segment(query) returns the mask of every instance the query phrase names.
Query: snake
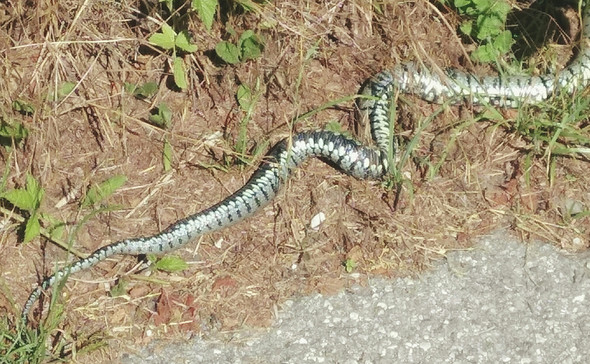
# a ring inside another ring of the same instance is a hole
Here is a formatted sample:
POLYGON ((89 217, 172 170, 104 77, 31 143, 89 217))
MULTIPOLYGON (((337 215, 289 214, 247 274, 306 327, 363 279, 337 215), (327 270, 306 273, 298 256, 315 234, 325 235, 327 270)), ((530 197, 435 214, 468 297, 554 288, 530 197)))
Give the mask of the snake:
POLYGON ((205 234, 222 229, 240 221, 260 210, 274 198, 293 170, 309 159, 314 157, 322 159, 349 175, 363 180, 381 180, 388 174, 393 163, 391 156, 398 152, 393 136, 391 111, 394 95, 398 93, 411 94, 434 104, 470 102, 475 105, 489 105, 513 109, 526 104, 539 104, 561 94, 568 95, 583 91, 590 82, 590 5, 580 3, 579 13, 582 24, 577 55, 559 72, 533 76, 500 75, 483 77, 451 68, 440 72, 435 72, 416 62, 407 62, 376 74, 367 80, 361 90, 358 105, 361 113, 368 116, 372 136, 375 146, 366 146, 354 139, 335 132, 324 130, 304 131, 282 140, 272 147, 257 169, 243 187, 213 206, 178 221, 155 235, 122 240, 97 249, 88 256, 60 269, 37 285, 30 294, 22 309, 21 321, 27 324, 29 314, 34 304, 45 290, 72 274, 88 269, 112 256, 121 255, 160 254, 174 250, 205 234))

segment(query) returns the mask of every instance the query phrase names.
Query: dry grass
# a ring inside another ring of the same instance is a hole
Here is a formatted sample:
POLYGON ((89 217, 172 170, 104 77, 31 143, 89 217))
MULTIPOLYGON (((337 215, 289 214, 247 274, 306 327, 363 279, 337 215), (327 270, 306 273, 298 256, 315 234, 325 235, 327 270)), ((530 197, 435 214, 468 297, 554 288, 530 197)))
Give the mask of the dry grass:
MULTIPOLYGON (((238 85, 261 83, 262 93, 247 131, 249 151, 289 135, 290 120, 324 103, 357 93, 362 82, 377 71, 410 58, 434 67, 472 68, 463 55, 468 54, 455 30, 459 20, 454 13, 420 0, 412 2, 389 1, 380 6, 380 15, 368 1, 275 2, 245 14, 229 13, 223 23, 217 20, 210 35, 195 18, 187 24, 201 50, 190 57, 190 89, 186 92, 171 91, 166 57, 148 45, 147 38, 158 29, 159 13, 140 2, 42 1, 36 6, 23 0, 0 6, 0 104, 5 118, 20 120, 31 132, 23 146, 0 151, 1 160, 9 164, 8 187, 21 186, 27 172, 38 178, 47 192, 41 210, 69 223, 70 233, 88 212, 78 205, 88 186, 120 173, 129 180, 108 202, 122 208, 99 215, 80 228, 73 247, 86 253, 120 239, 153 234, 177 220, 213 204, 243 185, 255 167, 230 164, 242 114, 234 97, 238 85), (265 36, 266 44, 262 58, 235 66, 219 66, 208 55, 230 26, 239 31, 252 28, 265 36), (157 129, 146 122, 150 109, 163 100, 174 110, 173 126, 168 130, 157 129), (142 102, 123 92, 123 82, 138 83, 155 80, 161 85, 155 99, 142 102), (165 173, 160 162, 164 137, 172 143, 174 151, 173 171, 165 173), (65 80, 77 82, 76 91, 57 103, 48 99, 65 80), (35 106, 36 112, 26 117, 10 110, 12 101, 23 98, 35 106), (227 167, 228 172, 203 166, 227 167)), ((71 276, 61 296, 66 305, 60 338, 79 348, 96 332, 108 337, 110 347, 90 355, 105 361, 115 358, 119 349, 164 337, 176 340, 195 334, 269 324, 278 306, 289 297, 314 292, 333 293, 372 274, 399 276, 418 273, 451 250, 468 248, 475 237, 501 227, 509 227, 525 238, 544 238, 570 250, 587 249, 588 217, 570 218, 565 209, 573 201, 589 207, 587 161, 574 158, 551 159, 530 153, 530 141, 511 127, 518 114, 506 112, 503 123, 474 123, 474 111, 467 106, 442 109, 405 96, 399 106, 400 134, 418 141, 402 171, 405 181, 397 205, 395 192, 375 183, 354 180, 313 160, 297 173, 271 205, 251 219, 220 232, 203 237, 177 252, 189 262, 190 268, 178 274, 155 273, 137 266, 136 257, 114 258, 92 270, 71 276), (321 211, 328 217, 318 232, 309 229, 309 220, 321 211), (124 297, 111 298, 108 291, 123 279, 126 283, 124 297), (356 274, 347 274, 341 264, 346 258, 357 262, 356 274), (428 116, 441 111, 432 121, 428 116)), ((0 313, 16 318, 30 288, 68 255, 46 240, 20 244, 15 224, 5 215, 0 233, 0 313)), ((294 131, 318 128, 334 120, 368 140, 363 127, 355 125, 355 107, 349 102, 294 124, 294 131)))

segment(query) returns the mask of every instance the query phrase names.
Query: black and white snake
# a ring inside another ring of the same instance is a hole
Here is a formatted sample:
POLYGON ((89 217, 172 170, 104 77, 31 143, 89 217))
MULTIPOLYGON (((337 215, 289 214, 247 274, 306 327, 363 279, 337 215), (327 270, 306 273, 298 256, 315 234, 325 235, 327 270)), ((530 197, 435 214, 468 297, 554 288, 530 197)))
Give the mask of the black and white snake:
POLYGON ((376 148, 360 145, 357 141, 329 131, 312 131, 300 133, 280 142, 271 149, 261 166, 241 189, 212 207, 176 222, 165 230, 153 236, 124 240, 100 248, 87 257, 59 270, 45 280, 32 291, 22 310, 22 321, 26 322, 30 310, 43 291, 68 275, 91 267, 111 256, 119 254, 132 255, 167 252, 182 246, 200 235, 224 228, 243 219, 259 210, 271 200, 294 169, 310 157, 320 157, 338 166, 343 172, 361 179, 380 179, 389 171, 388 158, 393 152, 393 138, 390 123, 390 103, 394 92, 413 94, 427 101, 435 103, 468 101, 474 104, 489 105, 513 108, 526 103, 532 104, 544 101, 559 93, 571 94, 587 87, 590 80, 590 6, 584 5, 581 11, 583 26, 578 54, 567 67, 558 73, 531 77, 481 77, 451 69, 440 75, 413 63, 407 63, 377 74, 366 83, 359 106, 368 115, 376 148))

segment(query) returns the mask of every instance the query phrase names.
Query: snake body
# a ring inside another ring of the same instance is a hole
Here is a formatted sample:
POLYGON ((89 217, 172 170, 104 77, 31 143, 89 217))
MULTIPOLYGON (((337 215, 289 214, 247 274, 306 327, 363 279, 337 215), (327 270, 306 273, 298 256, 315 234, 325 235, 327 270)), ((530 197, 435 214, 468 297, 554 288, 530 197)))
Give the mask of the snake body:
POLYGON ((367 81, 362 91, 363 96, 359 104, 360 110, 368 115, 373 137, 376 147, 365 146, 340 134, 324 130, 303 132, 281 141, 271 149, 262 163, 245 185, 233 194, 215 205, 200 212, 178 221, 156 235, 124 240, 103 247, 95 251, 87 257, 57 271, 47 278, 32 291, 23 308, 21 317, 23 322, 27 322, 29 312, 43 291, 69 275, 89 268, 114 255, 132 255, 169 252, 180 247, 204 234, 224 228, 253 214, 271 201, 294 169, 310 157, 319 157, 329 161, 346 173, 360 179, 380 179, 389 172, 388 156, 396 151, 391 150, 393 137, 390 122, 390 104, 394 92, 413 94, 429 102, 438 103, 449 101, 456 103, 467 101, 479 105, 490 105, 512 108, 525 104, 539 103, 561 93, 571 94, 587 87, 590 80, 590 6, 584 5, 581 11, 583 24, 578 55, 559 73, 531 77, 513 76, 480 77, 454 69, 449 69, 440 74, 431 71, 414 63, 401 64, 390 70, 380 72, 367 81))

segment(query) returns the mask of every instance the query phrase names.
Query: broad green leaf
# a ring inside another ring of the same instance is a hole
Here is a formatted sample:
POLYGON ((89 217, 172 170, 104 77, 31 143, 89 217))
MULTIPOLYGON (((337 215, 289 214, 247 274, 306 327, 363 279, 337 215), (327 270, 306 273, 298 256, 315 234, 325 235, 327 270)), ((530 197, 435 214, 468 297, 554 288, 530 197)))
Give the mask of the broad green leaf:
POLYGON ((40 235, 40 223, 37 214, 33 213, 29 218, 27 221, 25 228, 23 241, 26 243, 32 240, 40 235))
POLYGON ((187 88, 187 83, 186 74, 184 66, 184 62, 182 58, 180 57, 175 57, 173 61, 173 75, 175 83, 179 88, 183 89, 183 90, 187 88))
POLYGON ((175 31, 166 23, 162 23, 162 33, 156 33, 151 36, 148 41, 153 44, 158 46, 166 50, 170 50, 174 48, 176 35, 175 31))
POLYGON ((72 82, 68 81, 63 83, 62 83, 58 89, 58 96, 60 99, 65 97, 71 93, 75 88, 77 84, 76 82, 72 82))
POLYGON ((457 8, 462 8, 471 4, 472 0, 455 0, 454 2, 454 6, 457 8))
POLYGON ((191 44, 190 39, 190 38, 187 31, 183 30, 176 36, 175 43, 176 47, 177 47, 184 51, 188 53, 196 52, 198 48, 196 44, 191 44))
POLYGON ((136 90, 134 94, 141 97, 146 98, 148 98, 156 94, 156 93, 158 89, 158 85, 156 82, 150 81, 152 82, 147 82, 142 85, 136 90))
POLYGON ((14 110, 20 113, 25 115, 29 115, 33 114, 35 110, 34 106, 30 103, 23 100, 16 99, 18 100, 13 101, 12 106, 14 110))
POLYGON ((230 42, 222 41, 216 45, 215 50, 217 55, 224 61, 229 64, 237 64, 240 60, 240 52, 237 46, 230 42))
POLYGON ((172 116, 172 112, 169 108, 166 103, 159 104, 157 109, 157 113, 150 115, 149 119, 151 123, 157 126, 165 129, 169 127, 171 120, 172 116))
POLYGON ((2 120, 0 123, 0 138, 12 138, 17 142, 27 137, 28 135, 28 130, 24 127, 22 123, 16 122, 10 124, 2 120))
POLYGON ((3 199, 4 198, 16 207, 22 210, 30 211, 34 211, 36 207, 35 200, 34 196, 31 196, 29 192, 23 189, 12 189, 2 194, 3 199))
POLYGON ((165 138, 162 156, 162 160, 164 169, 167 173, 171 168, 172 158, 172 147, 168 140, 166 139, 165 138))
POLYGON ((46 213, 41 213, 41 220, 49 222, 49 226, 46 230, 49 234, 51 238, 57 240, 61 240, 65 229, 65 223, 57 219, 51 215, 46 213))
POLYGON ((139 87, 137 84, 126 82, 125 81, 123 87, 125 91, 126 92, 130 94, 134 94, 135 92, 139 87))
POLYGON ((507 15, 511 10, 511 5, 507 1, 503 0, 496 0, 492 1, 488 0, 481 3, 478 1, 475 2, 477 9, 482 13, 488 13, 492 16, 496 16, 504 19, 505 21, 507 15))
POLYGON ((127 177, 123 175, 116 175, 104 181, 97 185, 95 185, 90 188, 81 204, 82 207, 88 207, 102 201, 110 196, 120 187, 127 181, 127 177))
POLYGON ((477 26, 478 30, 476 36, 479 40, 485 40, 498 34, 504 29, 505 23, 500 18, 493 16, 482 16, 484 15, 478 17, 477 22, 477 26))
POLYGON ((26 178, 26 184, 25 189, 13 189, 5 192, 1 196, 7 200, 13 205, 20 209, 33 212, 39 208, 44 192, 35 178, 28 174, 26 178))
POLYGON ((204 24, 207 30, 210 31, 212 27, 213 22, 216 9, 218 5, 218 0, 192 0, 192 9, 196 11, 199 17, 204 24))
POLYGON ((242 48, 242 45, 245 40, 250 38, 254 36, 254 31, 252 30, 247 30, 243 32, 240 37, 237 44, 238 46, 238 48, 242 48))
POLYGON ((113 297, 119 297, 124 295, 128 292, 126 292, 127 281, 124 279, 119 279, 116 285, 111 288, 109 292, 110 296, 113 297))
POLYGON ((472 52, 471 57, 475 60, 479 62, 490 62, 494 61, 499 57, 499 53, 495 47, 491 44, 484 44, 479 46, 476 50, 472 52))
POLYGON ((502 53, 504 53, 508 52, 514 43, 514 40, 512 34, 509 30, 504 30, 504 31, 497 35, 493 42, 494 46, 502 53))
POLYGON ((260 56, 263 46, 258 36, 254 34, 252 30, 247 30, 249 31, 244 32, 240 38, 239 44, 239 48, 241 52, 241 60, 244 61, 250 59, 254 59, 260 56))
POLYGON ((35 209, 37 209, 40 205, 40 203, 44 195, 44 190, 40 185, 38 181, 31 175, 27 173, 26 182, 26 189, 27 191, 33 199, 35 206, 34 210, 35 209))
POLYGON ((242 110, 247 111, 250 109, 252 101, 252 93, 249 87, 245 86, 246 85, 241 84, 238 88, 236 95, 237 100, 242 110))
POLYGON ((166 103, 161 103, 159 106, 159 114, 161 115, 162 119, 164 122, 164 127, 169 127, 171 122, 172 116, 172 112, 169 108, 166 103))
POLYGON ((168 272, 176 272, 181 271, 187 268, 188 264, 181 258, 176 256, 164 256, 154 264, 156 269, 168 272))
POLYGON ((152 96, 157 92, 158 88, 157 83, 153 82, 147 82, 141 85, 134 84, 125 82, 124 87, 125 91, 132 94, 136 97, 141 99, 148 98, 152 96))
POLYGON ((471 21, 466 21, 462 23, 461 24, 459 28, 463 34, 465 34, 471 36, 473 31, 473 22, 471 21))

